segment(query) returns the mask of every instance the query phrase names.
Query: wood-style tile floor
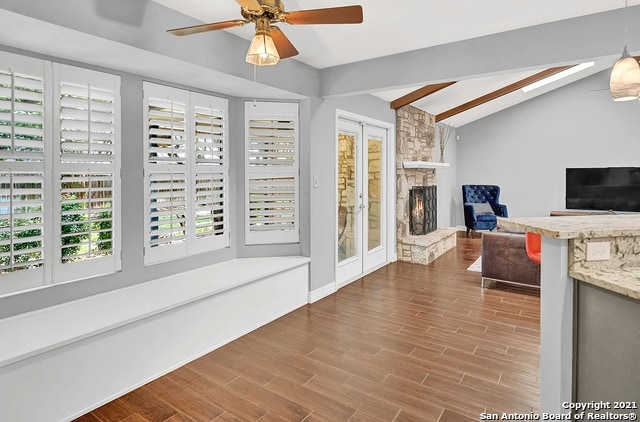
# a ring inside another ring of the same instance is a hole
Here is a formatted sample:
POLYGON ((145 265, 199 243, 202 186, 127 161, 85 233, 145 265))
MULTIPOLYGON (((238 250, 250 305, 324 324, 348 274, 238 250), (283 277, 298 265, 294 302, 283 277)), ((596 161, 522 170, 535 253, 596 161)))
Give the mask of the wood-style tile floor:
POLYGON ((111 402, 76 420, 80 422, 291 421, 396 421, 460 422, 480 419, 481 413, 537 413, 539 409, 539 292, 523 289, 519 290, 491 284, 484 290, 480 288, 480 273, 465 270, 480 254, 480 238, 470 239, 460 235, 457 247, 427 266, 398 262, 381 269, 341 289, 335 294, 299 309, 193 362, 111 402))

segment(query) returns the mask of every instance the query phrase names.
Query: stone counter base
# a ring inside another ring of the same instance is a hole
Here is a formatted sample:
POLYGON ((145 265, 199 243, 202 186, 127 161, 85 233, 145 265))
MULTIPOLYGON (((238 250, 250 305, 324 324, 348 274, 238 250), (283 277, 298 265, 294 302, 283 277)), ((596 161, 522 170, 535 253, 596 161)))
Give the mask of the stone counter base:
POLYGON ((456 228, 440 228, 428 234, 419 236, 410 236, 399 239, 397 246, 398 256, 398 260, 426 265, 432 262, 439 257, 456 246, 456 228))

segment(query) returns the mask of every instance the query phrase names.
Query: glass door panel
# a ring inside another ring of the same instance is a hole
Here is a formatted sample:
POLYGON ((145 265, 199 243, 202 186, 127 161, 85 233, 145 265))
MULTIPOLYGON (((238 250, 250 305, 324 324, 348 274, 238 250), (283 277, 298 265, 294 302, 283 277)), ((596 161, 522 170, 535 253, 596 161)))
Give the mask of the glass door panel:
POLYGON ((371 126, 358 122, 339 118, 337 140, 337 218, 336 279, 339 285, 350 281, 382 265, 386 262, 386 195, 385 167, 386 129, 371 126))
POLYGON ((338 250, 338 262, 342 262, 347 259, 355 257, 357 252, 355 238, 356 240, 356 208, 357 204, 356 197, 357 193, 356 178, 356 147, 357 135, 346 132, 340 132, 338 136, 338 221, 337 228, 338 250))
POLYGON ((386 195, 386 156, 385 152, 387 135, 386 129, 365 124, 363 128, 363 137, 366 141, 362 152, 365 165, 363 177, 364 181, 364 205, 366 209, 362 228, 365 239, 363 239, 363 273, 367 273, 387 262, 386 233, 387 228, 386 195))
POLYGON ((368 229, 367 250, 370 251, 382 245, 382 235, 381 231, 383 226, 382 221, 382 159, 382 140, 378 139, 368 138, 368 207, 367 223, 368 229))

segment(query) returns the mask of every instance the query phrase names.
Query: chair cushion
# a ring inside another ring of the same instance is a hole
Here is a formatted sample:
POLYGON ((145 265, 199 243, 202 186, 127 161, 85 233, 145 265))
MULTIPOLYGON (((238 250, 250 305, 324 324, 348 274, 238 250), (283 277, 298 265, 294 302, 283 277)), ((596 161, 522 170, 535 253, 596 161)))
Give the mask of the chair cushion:
POLYGON ((479 222, 497 222, 496 216, 493 214, 480 214, 476 216, 476 221, 479 222))
POLYGON ((493 215, 494 213, 493 209, 492 209, 490 204, 486 202, 481 202, 483 203, 472 203, 473 208, 476 215, 489 214, 493 215))

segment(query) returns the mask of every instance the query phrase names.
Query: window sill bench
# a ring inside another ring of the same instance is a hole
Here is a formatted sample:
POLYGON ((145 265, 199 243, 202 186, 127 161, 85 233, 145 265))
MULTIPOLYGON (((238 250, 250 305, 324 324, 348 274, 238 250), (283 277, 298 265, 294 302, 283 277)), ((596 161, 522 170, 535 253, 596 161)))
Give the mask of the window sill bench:
MULTIPOLYGON (((297 256, 295 257, 273 257, 236 259, 108 292, 0 320, 0 336, 3 345, 0 349, 0 368, 64 346, 180 307, 275 275, 289 270, 308 265, 310 258, 297 256)), ((304 290, 309 289, 305 283, 304 290)))

